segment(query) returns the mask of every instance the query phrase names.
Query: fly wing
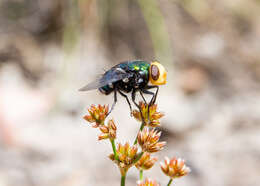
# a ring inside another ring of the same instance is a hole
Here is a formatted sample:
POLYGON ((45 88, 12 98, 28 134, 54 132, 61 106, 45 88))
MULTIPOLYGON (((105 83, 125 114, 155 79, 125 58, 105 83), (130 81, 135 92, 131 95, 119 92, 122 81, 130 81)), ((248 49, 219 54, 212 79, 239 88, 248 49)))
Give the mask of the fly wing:
POLYGON ((90 83, 79 89, 79 91, 86 91, 99 88, 100 87, 102 87, 102 84, 100 82, 101 79, 100 78, 90 83))
POLYGON ((92 82, 88 84, 80 89, 78 90, 81 91, 86 91, 99 88, 112 83, 116 82, 125 78, 128 78, 132 76, 132 74, 131 73, 127 73, 123 70, 119 68, 118 68, 113 69, 112 67, 112 69, 108 71, 100 78, 95 81, 92 82))

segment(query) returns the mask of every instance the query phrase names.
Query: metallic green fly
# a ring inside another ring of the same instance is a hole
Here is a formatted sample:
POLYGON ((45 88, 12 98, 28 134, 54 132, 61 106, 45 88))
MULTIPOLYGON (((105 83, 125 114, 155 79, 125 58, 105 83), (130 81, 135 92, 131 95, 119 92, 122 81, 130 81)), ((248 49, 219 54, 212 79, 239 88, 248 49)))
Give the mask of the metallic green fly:
POLYGON ((159 62, 155 61, 150 62, 139 60, 132 61, 128 61, 120 63, 116 65, 109 70, 104 73, 98 80, 88 84, 79 90, 82 91, 86 91, 94 89, 99 89, 100 92, 106 95, 108 95, 113 92, 114 94, 114 101, 111 109, 108 114, 110 114, 114 107, 117 101, 117 93, 123 96, 126 100, 130 108, 132 114, 132 107, 127 95, 124 93, 131 93, 131 97, 134 104, 139 108, 138 104, 135 100, 136 96, 136 92, 139 91, 145 103, 147 102, 142 94, 147 94, 152 95, 152 98, 148 105, 150 106, 155 103, 159 89, 158 85, 162 85, 166 83, 166 79, 167 73, 165 69, 159 62), (152 89, 155 88, 156 92, 149 91, 149 89, 152 89))

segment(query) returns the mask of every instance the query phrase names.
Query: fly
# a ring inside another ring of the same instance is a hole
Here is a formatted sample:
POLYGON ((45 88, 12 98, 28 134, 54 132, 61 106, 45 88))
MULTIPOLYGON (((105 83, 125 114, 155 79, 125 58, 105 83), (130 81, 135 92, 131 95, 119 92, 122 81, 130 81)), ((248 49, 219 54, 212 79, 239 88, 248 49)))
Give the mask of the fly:
POLYGON ((114 92, 114 101, 111 109, 108 114, 112 112, 117 101, 117 93, 118 93, 125 98, 130 108, 132 114, 132 107, 128 97, 125 93, 131 93, 131 98, 133 103, 140 109, 138 104, 136 101, 136 92, 140 92, 141 96, 145 103, 147 103, 143 95, 144 94, 152 95, 152 98, 149 103, 148 108, 155 103, 160 85, 166 84, 167 73, 163 65, 156 61, 149 62, 140 60, 136 60, 132 61, 128 61, 120 63, 114 66, 109 70, 104 73, 99 79, 93 82, 88 84, 80 89, 78 91, 86 91, 94 89, 98 89, 103 94, 108 95, 114 92), (156 89, 155 93, 149 90, 151 89, 156 89))

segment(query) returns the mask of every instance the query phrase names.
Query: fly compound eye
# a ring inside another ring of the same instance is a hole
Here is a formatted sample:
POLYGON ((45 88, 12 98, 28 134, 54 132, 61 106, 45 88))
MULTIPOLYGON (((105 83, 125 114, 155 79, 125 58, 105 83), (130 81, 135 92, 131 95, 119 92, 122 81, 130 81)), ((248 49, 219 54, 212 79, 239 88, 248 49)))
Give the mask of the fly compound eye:
POLYGON ((155 65, 151 65, 151 76, 154 81, 158 80, 158 79, 160 75, 159 68, 155 65))
POLYGON ((152 61, 149 71, 149 80, 151 84, 156 85, 161 85, 166 84, 166 81, 167 73, 164 67, 159 62, 155 61, 153 63, 152 61))

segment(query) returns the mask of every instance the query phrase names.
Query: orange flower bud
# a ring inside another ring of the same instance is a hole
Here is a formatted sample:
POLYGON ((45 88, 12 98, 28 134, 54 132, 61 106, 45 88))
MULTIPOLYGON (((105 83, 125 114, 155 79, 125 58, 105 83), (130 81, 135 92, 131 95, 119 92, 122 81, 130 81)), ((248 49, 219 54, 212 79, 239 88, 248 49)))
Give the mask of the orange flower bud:
POLYGON ((171 160, 167 157, 165 157, 164 163, 162 162, 160 163, 162 171, 168 176, 173 179, 174 178, 179 178, 186 175, 191 171, 190 168, 185 165, 185 161, 183 159, 179 158, 178 159, 174 157, 171 160))
POLYGON ((99 140, 106 139, 115 139, 116 137, 116 132, 117 128, 114 122, 115 121, 111 119, 111 120, 108 121, 108 126, 104 125, 100 125, 99 128, 102 133, 102 134, 99 135, 99 140))
POLYGON ((136 120, 143 122, 142 121, 141 113, 142 115, 146 126, 152 127, 156 127, 160 126, 160 122, 159 119, 161 119, 164 115, 163 113, 159 112, 157 112, 157 105, 155 104, 150 106, 149 109, 149 113, 148 110, 148 104, 146 104, 143 102, 139 102, 139 105, 141 112, 138 110, 133 110, 133 112, 132 113, 136 120))
POLYGON ((117 130, 117 128, 114 122, 114 120, 109 120, 108 125, 109 128, 113 130, 117 130))
POLYGON ((103 125, 105 120, 108 113, 108 106, 106 105, 102 106, 99 104, 98 106, 92 105, 91 106, 88 110, 89 114, 89 115, 84 116, 84 119, 89 122, 91 123, 95 123, 91 126, 95 128, 99 126, 99 125, 103 125))
POLYGON ((109 128, 106 126, 104 125, 99 127, 100 131, 104 133, 108 133, 109 132, 109 128))
POLYGON ((112 160, 117 164, 120 170, 122 175, 124 175, 131 166, 133 166, 135 160, 137 156, 137 149, 138 151, 137 145, 130 146, 129 143, 127 143, 124 145, 123 145, 120 143, 119 143, 116 151, 118 156, 118 160, 115 159, 114 154, 112 154, 108 157, 112 160))
POLYGON ((145 179, 145 181, 138 181, 137 184, 139 186, 159 186, 159 183, 157 181, 149 179, 145 179))
POLYGON ((151 153, 159 151, 163 149, 163 148, 166 144, 166 142, 159 142, 159 137, 160 139, 161 132, 155 131, 154 129, 152 130, 148 130, 150 129, 146 128, 142 130, 144 131, 140 131, 138 134, 137 140, 143 151, 144 152, 149 152, 151 153))
POLYGON ((104 133, 100 134, 98 137, 98 140, 102 140, 110 138, 109 137, 109 135, 107 134, 102 134, 104 133))
POLYGON ((157 160, 157 158, 155 157, 151 158, 150 154, 146 152, 142 155, 142 156, 140 160, 135 164, 136 168, 140 170, 147 170, 151 168, 157 160))

